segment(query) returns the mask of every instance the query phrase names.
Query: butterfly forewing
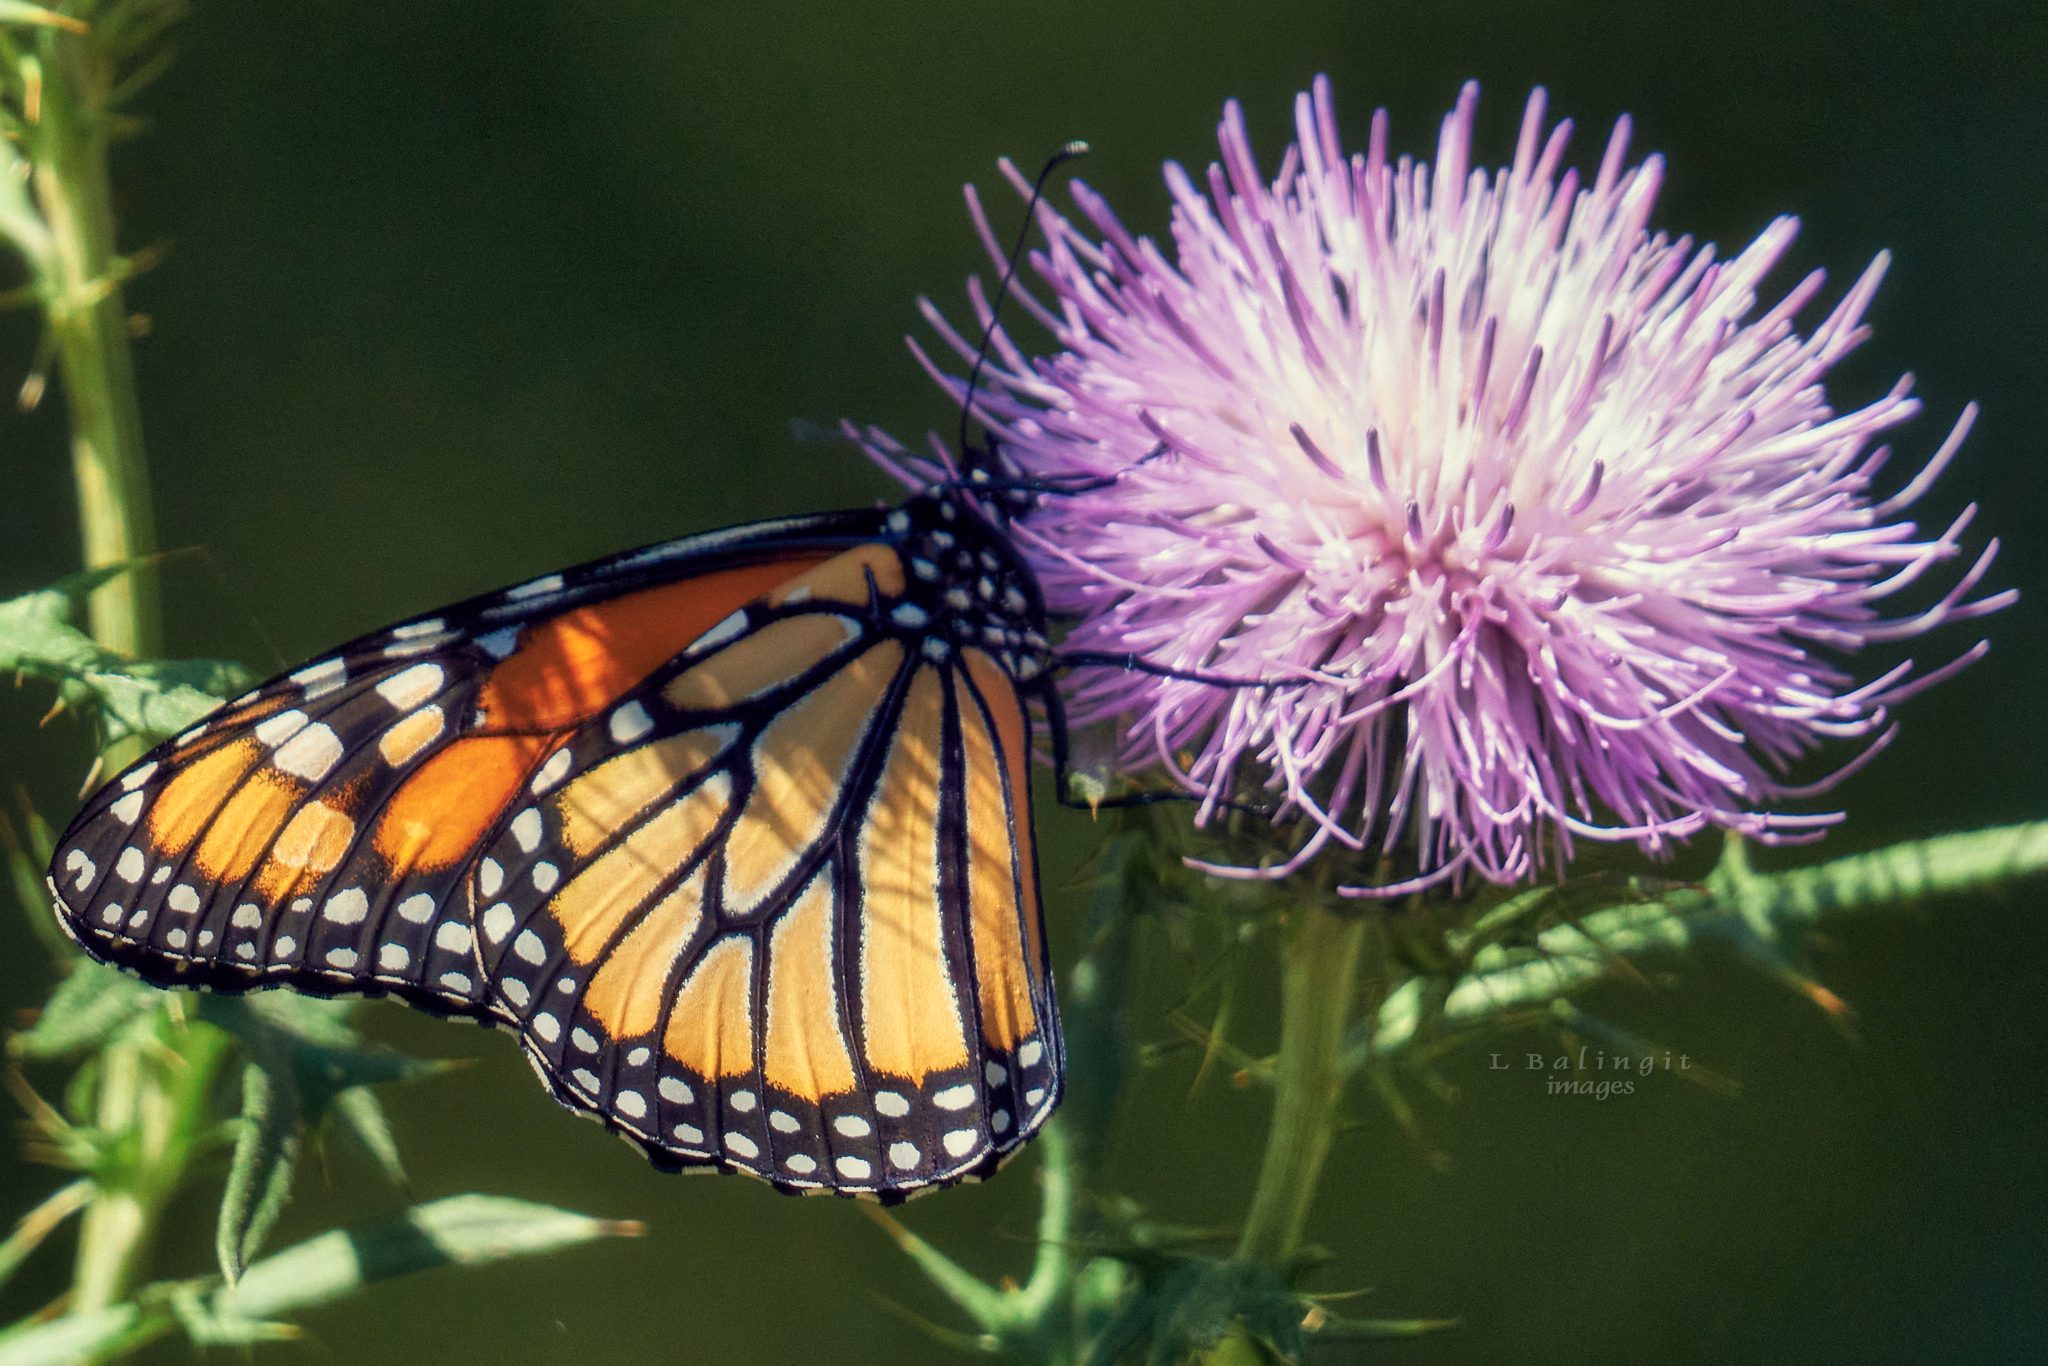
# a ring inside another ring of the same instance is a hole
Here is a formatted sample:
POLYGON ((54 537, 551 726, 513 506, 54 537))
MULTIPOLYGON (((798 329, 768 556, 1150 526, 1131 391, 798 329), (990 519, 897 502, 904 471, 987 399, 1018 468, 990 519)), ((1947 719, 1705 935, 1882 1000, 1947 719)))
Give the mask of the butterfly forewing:
POLYGON ((784 1187, 895 1197, 985 1172, 1038 1128, 1059 1098, 1061 1049, 1039 911, 1029 810, 1030 719, 1019 689, 1043 657, 1035 593, 943 497, 885 514, 848 514, 716 533, 567 571, 372 635, 262 687, 159 750, 93 799, 60 846, 51 874, 65 925, 94 954, 164 983, 396 994, 439 1011, 477 1015, 515 1030, 557 1099, 635 1137, 659 1162, 746 1170, 784 1187))
POLYGON ((320 993, 391 990, 430 1007, 467 1013, 478 1005, 467 895, 456 895, 480 845, 517 793, 577 725, 744 603, 830 555, 859 528, 835 517, 715 533, 565 571, 364 637, 256 689, 155 751, 92 797, 61 843, 51 869, 61 922, 93 954, 162 981, 232 990, 277 984, 320 993))

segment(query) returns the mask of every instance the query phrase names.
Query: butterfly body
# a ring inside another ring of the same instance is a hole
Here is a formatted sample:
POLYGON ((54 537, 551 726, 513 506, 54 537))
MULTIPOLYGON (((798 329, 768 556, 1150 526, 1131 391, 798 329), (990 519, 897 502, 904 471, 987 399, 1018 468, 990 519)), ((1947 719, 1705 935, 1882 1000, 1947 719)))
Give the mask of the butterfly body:
POLYGON ((257 688, 152 753, 93 796, 58 846, 51 878, 60 920, 90 954, 164 985, 383 994, 512 1030, 557 1099, 629 1135, 663 1165, 748 1171, 781 1187, 893 1198, 985 1173, 1041 1125, 1059 1099, 1062 1054, 1040 915, 1030 812, 1031 700, 1052 708, 1044 611, 1035 585, 979 502, 940 486, 899 507, 757 523, 599 560, 375 632, 257 688))

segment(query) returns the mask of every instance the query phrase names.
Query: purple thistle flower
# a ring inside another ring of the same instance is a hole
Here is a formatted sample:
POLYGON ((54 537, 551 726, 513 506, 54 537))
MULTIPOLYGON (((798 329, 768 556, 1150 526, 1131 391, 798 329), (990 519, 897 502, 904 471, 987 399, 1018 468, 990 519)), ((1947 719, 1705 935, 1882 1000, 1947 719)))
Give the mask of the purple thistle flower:
MULTIPOLYGON (((1305 834, 1284 862, 1222 875, 1279 876, 1333 845, 1394 860, 1401 882, 1346 891, 1381 896, 1471 875, 1506 884, 1568 859, 1576 839, 1631 841, 1655 855, 1710 824, 1777 841, 1812 836, 1840 816, 1770 814, 1768 807, 1821 792, 1889 742, 1891 705, 1982 655, 1981 643, 1931 673, 1906 663, 1859 685, 1845 666, 1858 649, 1997 610, 2013 593, 1970 599, 1997 546, 1993 540, 1932 608, 1882 617, 1878 604, 1957 555, 1974 507, 1932 539, 1901 518, 1953 456, 1975 416, 1968 407, 1927 465, 1889 498, 1872 491, 1890 450, 1874 441, 1918 412, 1908 376, 1869 406, 1838 413, 1823 390, 1825 373, 1868 335, 1861 319, 1888 261, 1882 254, 1807 336, 1794 323, 1824 283, 1817 270, 1759 313, 1756 292, 1798 228, 1783 216, 1734 257, 1648 228, 1662 159, 1626 165, 1629 120, 1617 124, 1590 184, 1562 165, 1569 122, 1545 131, 1543 91, 1528 100, 1512 165, 1490 173, 1468 164, 1477 85, 1467 85, 1442 126, 1435 165, 1389 156, 1384 109, 1361 156, 1341 150, 1326 79, 1296 100, 1296 137, 1270 186, 1258 172, 1236 102, 1223 113, 1220 163, 1198 179, 1171 163, 1172 246, 1134 236, 1084 183, 1071 186, 1085 228, 1042 205, 1046 249, 1030 258, 1052 301, 1017 293, 1060 349, 1030 358, 1000 329, 973 406, 1009 461, 1030 478, 1102 484, 1044 498, 1015 532, 1075 650, 1130 652, 1171 669, 1284 684, 1252 690, 1101 668, 1081 671, 1069 692, 1073 720, 1115 722, 1125 764, 1161 764, 1209 810, 1260 775, 1305 834), (1864 741, 1859 756, 1816 784, 1789 782, 1792 761, 1840 737, 1864 741)), ((991 309, 973 281, 974 337, 921 305, 966 370, 991 309)), ((935 468, 874 431, 861 434, 875 458, 915 481, 935 468)), ((971 186, 969 210, 992 256, 1003 256, 971 186)), ((966 387, 911 345, 957 399, 966 387)))

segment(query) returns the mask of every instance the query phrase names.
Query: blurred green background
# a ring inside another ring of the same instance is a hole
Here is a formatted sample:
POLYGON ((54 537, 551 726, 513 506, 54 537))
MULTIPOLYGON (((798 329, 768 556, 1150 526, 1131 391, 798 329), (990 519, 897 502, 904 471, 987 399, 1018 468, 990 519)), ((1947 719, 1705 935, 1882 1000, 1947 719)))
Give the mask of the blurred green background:
MULTIPOLYGON (((2048 222, 2048 22, 2032 4, 1495 3, 1032 5, 261 3, 198 0, 173 68, 140 105, 152 126, 115 164, 126 244, 171 247, 129 299, 153 323, 137 354, 163 544, 207 548, 170 572, 170 653, 238 656, 266 669, 398 616, 606 551, 734 521, 893 495, 847 448, 792 439, 792 421, 876 420, 909 438, 954 418, 899 345, 921 290, 951 306, 978 259, 957 192, 1005 153, 1031 163, 1075 135, 1096 147, 1081 171, 1141 230, 1164 226, 1160 159, 1206 162, 1221 101, 1238 95, 1269 168, 1290 133, 1290 95, 1327 70, 1353 141, 1385 103, 1399 149, 1426 153, 1462 79, 1483 81, 1481 163, 1504 161, 1528 86, 1546 84, 1587 165, 1620 112, 1671 165, 1657 224, 1736 247, 1782 210, 1806 220, 1790 271, 1825 264, 1842 285, 1882 246, 1898 258, 1873 314, 1876 337, 1831 386, 1839 403, 1864 403, 1910 368, 1931 411, 1902 436, 1902 467, 1930 451, 1969 398, 1986 413, 1925 520, 1982 502, 1978 531, 2008 540, 1991 582, 2028 595, 1990 626, 1991 658, 1909 709, 1900 743, 1839 793, 1852 816, 1827 851, 2048 814, 2044 549, 2034 521, 2047 499, 2043 222, 2048 222)), ((1683 964, 1673 991, 1610 990, 1599 1005, 1742 1083, 1733 1100, 1659 1077, 1609 1102, 1545 1096, 1537 1079, 1465 1056, 1446 1065, 1453 1101, 1410 1087, 1438 1166, 1364 1093, 1333 1159, 1312 1231, 1337 1257, 1323 1285, 1375 1287, 1350 1313, 1462 1317, 1459 1331, 1325 1358, 1425 1363, 2048 1360, 2047 951, 2040 886, 1839 927, 1818 972, 1859 1014, 1854 1042, 1789 993, 1728 962, 1683 964)), ((381 1040, 477 1065, 389 1098, 419 1197, 480 1188, 648 1222, 650 1237, 533 1263, 401 1283, 309 1319, 313 1344, 260 1355, 355 1362, 956 1360, 891 1308, 951 1323, 945 1305, 850 1204, 780 1199, 754 1182, 668 1178, 548 1102, 510 1042, 374 1005, 362 1017, 381 1040)), ((1165 1219, 1223 1227, 1243 1212, 1266 1116, 1262 1096, 1214 1082, 1190 1093, 1195 1058, 1171 1052, 1128 1089, 1107 1179, 1165 1219)), ((0 597, 45 584, 77 562, 59 410, 0 417, 0 597)), ((1029 1157, 994 1182, 914 1204, 905 1221, 988 1275, 1025 1268, 1036 1197, 1029 1157)), ((0 777, 62 819, 86 755, 75 723, 33 729, 46 695, 0 693, 0 777)), ((275 1244, 403 1201, 340 1143, 306 1178, 275 1244)), ((1055 940, 1071 944, 1083 897, 1057 887, 1094 839, 1085 817, 1044 815, 1055 940)), ((46 962, 12 913, 0 922, 0 1008, 28 1009, 48 990, 46 962)), ((210 1268, 211 1206, 195 1199, 161 1253, 165 1273, 210 1268)), ((1153 936, 1136 1025, 1157 1041, 1182 971, 1153 936)), ((56 1182, 0 1150, 0 1218, 56 1182)), ((19 315, 0 321, 0 385, 27 370, 34 332, 19 315)), ((61 1254, 9 1288, 7 1320, 62 1288, 61 1254)), ((1263 948, 1246 978, 1245 1043, 1270 1039, 1263 948)), ((1934 661, 1974 640, 1964 629, 1927 648, 1934 661)))

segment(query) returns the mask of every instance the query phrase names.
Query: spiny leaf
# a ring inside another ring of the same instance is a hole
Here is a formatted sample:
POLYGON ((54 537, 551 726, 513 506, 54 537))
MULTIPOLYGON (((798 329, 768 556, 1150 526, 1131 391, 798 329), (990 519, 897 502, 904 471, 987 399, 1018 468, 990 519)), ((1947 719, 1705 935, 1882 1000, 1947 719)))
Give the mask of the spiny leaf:
POLYGON ((521 1256, 543 1255, 606 1237, 636 1236, 643 1230, 637 1223, 605 1220, 517 1200, 471 1194, 436 1201, 366 1225, 324 1233, 257 1262, 231 1287, 214 1282, 159 1282, 141 1290, 135 1301, 95 1313, 20 1326, 0 1334, 0 1366, 65 1366, 106 1357, 182 1326, 195 1343, 250 1344, 296 1333, 284 1319, 307 1308, 343 1299, 378 1281, 445 1266, 478 1265, 521 1256))
POLYGON ((217 1220, 216 1251, 225 1280, 232 1286, 258 1250, 286 1203, 303 1145, 301 1096, 288 1057, 253 1055, 244 1069, 242 1107, 232 1160, 217 1220))
POLYGON ((545 1254, 605 1237, 636 1236, 643 1230, 637 1223, 606 1220, 509 1198, 472 1194, 437 1200, 371 1224, 325 1233, 252 1265, 235 1287, 219 1289, 209 1301, 217 1317, 269 1321, 307 1307, 341 1298, 375 1281, 450 1265, 477 1265, 516 1257, 545 1254))
POLYGON ((408 1178, 388 1118, 378 1097, 368 1087, 352 1087, 339 1092, 333 1099, 331 1108, 342 1124, 374 1161, 393 1185, 403 1189, 408 1186, 408 1178))
POLYGON ((105 649, 72 624, 78 596, 132 566, 123 565, 72 576, 58 585, 0 602, 0 672, 15 672, 55 684, 62 705, 94 707, 100 718, 105 744, 132 736, 155 738, 178 733, 218 706, 221 697, 244 687, 252 676, 238 665, 223 661, 134 661, 105 649))

